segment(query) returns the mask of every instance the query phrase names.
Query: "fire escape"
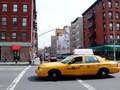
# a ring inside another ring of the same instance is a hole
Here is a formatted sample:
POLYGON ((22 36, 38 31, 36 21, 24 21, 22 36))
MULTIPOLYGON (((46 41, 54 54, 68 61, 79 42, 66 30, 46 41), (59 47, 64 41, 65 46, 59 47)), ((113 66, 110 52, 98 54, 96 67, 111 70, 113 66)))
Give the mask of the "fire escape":
POLYGON ((96 26, 95 21, 95 13, 93 12, 89 14, 87 20, 88 18, 88 23, 89 21, 88 26, 89 32, 88 36, 90 43, 89 47, 90 46, 95 46, 96 44, 96 34, 95 30, 96 26))

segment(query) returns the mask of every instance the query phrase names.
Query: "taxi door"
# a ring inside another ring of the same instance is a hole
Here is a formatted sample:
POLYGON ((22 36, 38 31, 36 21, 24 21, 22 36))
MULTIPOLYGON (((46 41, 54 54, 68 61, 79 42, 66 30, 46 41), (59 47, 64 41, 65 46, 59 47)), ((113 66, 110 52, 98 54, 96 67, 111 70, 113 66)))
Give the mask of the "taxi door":
POLYGON ((81 57, 77 57, 73 59, 70 63, 69 62, 67 66, 66 64, 66 68, 65 73, 66 75, 75 76, 82 75, 83 70, 82 72, 83 68, 82 70, 83 67, 82 62, 83 62, 82 55, 81 57))
POLYGON ((84 68, 83 75, 93 75, 97 74, 98 71, 100 67, 100 63, 98 59, 94 56, 84 56, 84 61, 83 68, 84 66, 83 70, 84 68))

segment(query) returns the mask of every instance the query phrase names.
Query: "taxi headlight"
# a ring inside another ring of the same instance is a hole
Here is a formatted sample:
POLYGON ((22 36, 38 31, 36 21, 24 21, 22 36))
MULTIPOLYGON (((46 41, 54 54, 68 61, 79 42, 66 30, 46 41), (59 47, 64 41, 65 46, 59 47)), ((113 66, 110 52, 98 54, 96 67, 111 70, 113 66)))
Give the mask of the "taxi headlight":
POLYGON ((44 68, 40 68, 39 66, 38 70, 43 71, 47 70, 44 68))

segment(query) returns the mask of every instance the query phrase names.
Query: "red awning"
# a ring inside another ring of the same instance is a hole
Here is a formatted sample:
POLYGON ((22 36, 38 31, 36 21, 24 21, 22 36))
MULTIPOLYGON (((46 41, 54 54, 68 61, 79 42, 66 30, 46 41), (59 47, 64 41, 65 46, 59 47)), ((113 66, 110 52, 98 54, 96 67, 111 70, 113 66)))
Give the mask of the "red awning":
POLYGON ((13 45, 12 48, 12 50, 20 50, 21 49, 20 45, 13 45))

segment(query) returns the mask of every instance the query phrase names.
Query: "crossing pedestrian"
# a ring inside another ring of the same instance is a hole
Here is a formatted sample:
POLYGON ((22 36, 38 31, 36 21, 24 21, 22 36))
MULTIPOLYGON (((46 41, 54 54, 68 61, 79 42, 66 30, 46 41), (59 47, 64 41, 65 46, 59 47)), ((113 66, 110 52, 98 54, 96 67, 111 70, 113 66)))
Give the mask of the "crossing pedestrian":
POLYGON ((40 64, 42 64, 42 55, 40 53, 39 58, 40 64))

